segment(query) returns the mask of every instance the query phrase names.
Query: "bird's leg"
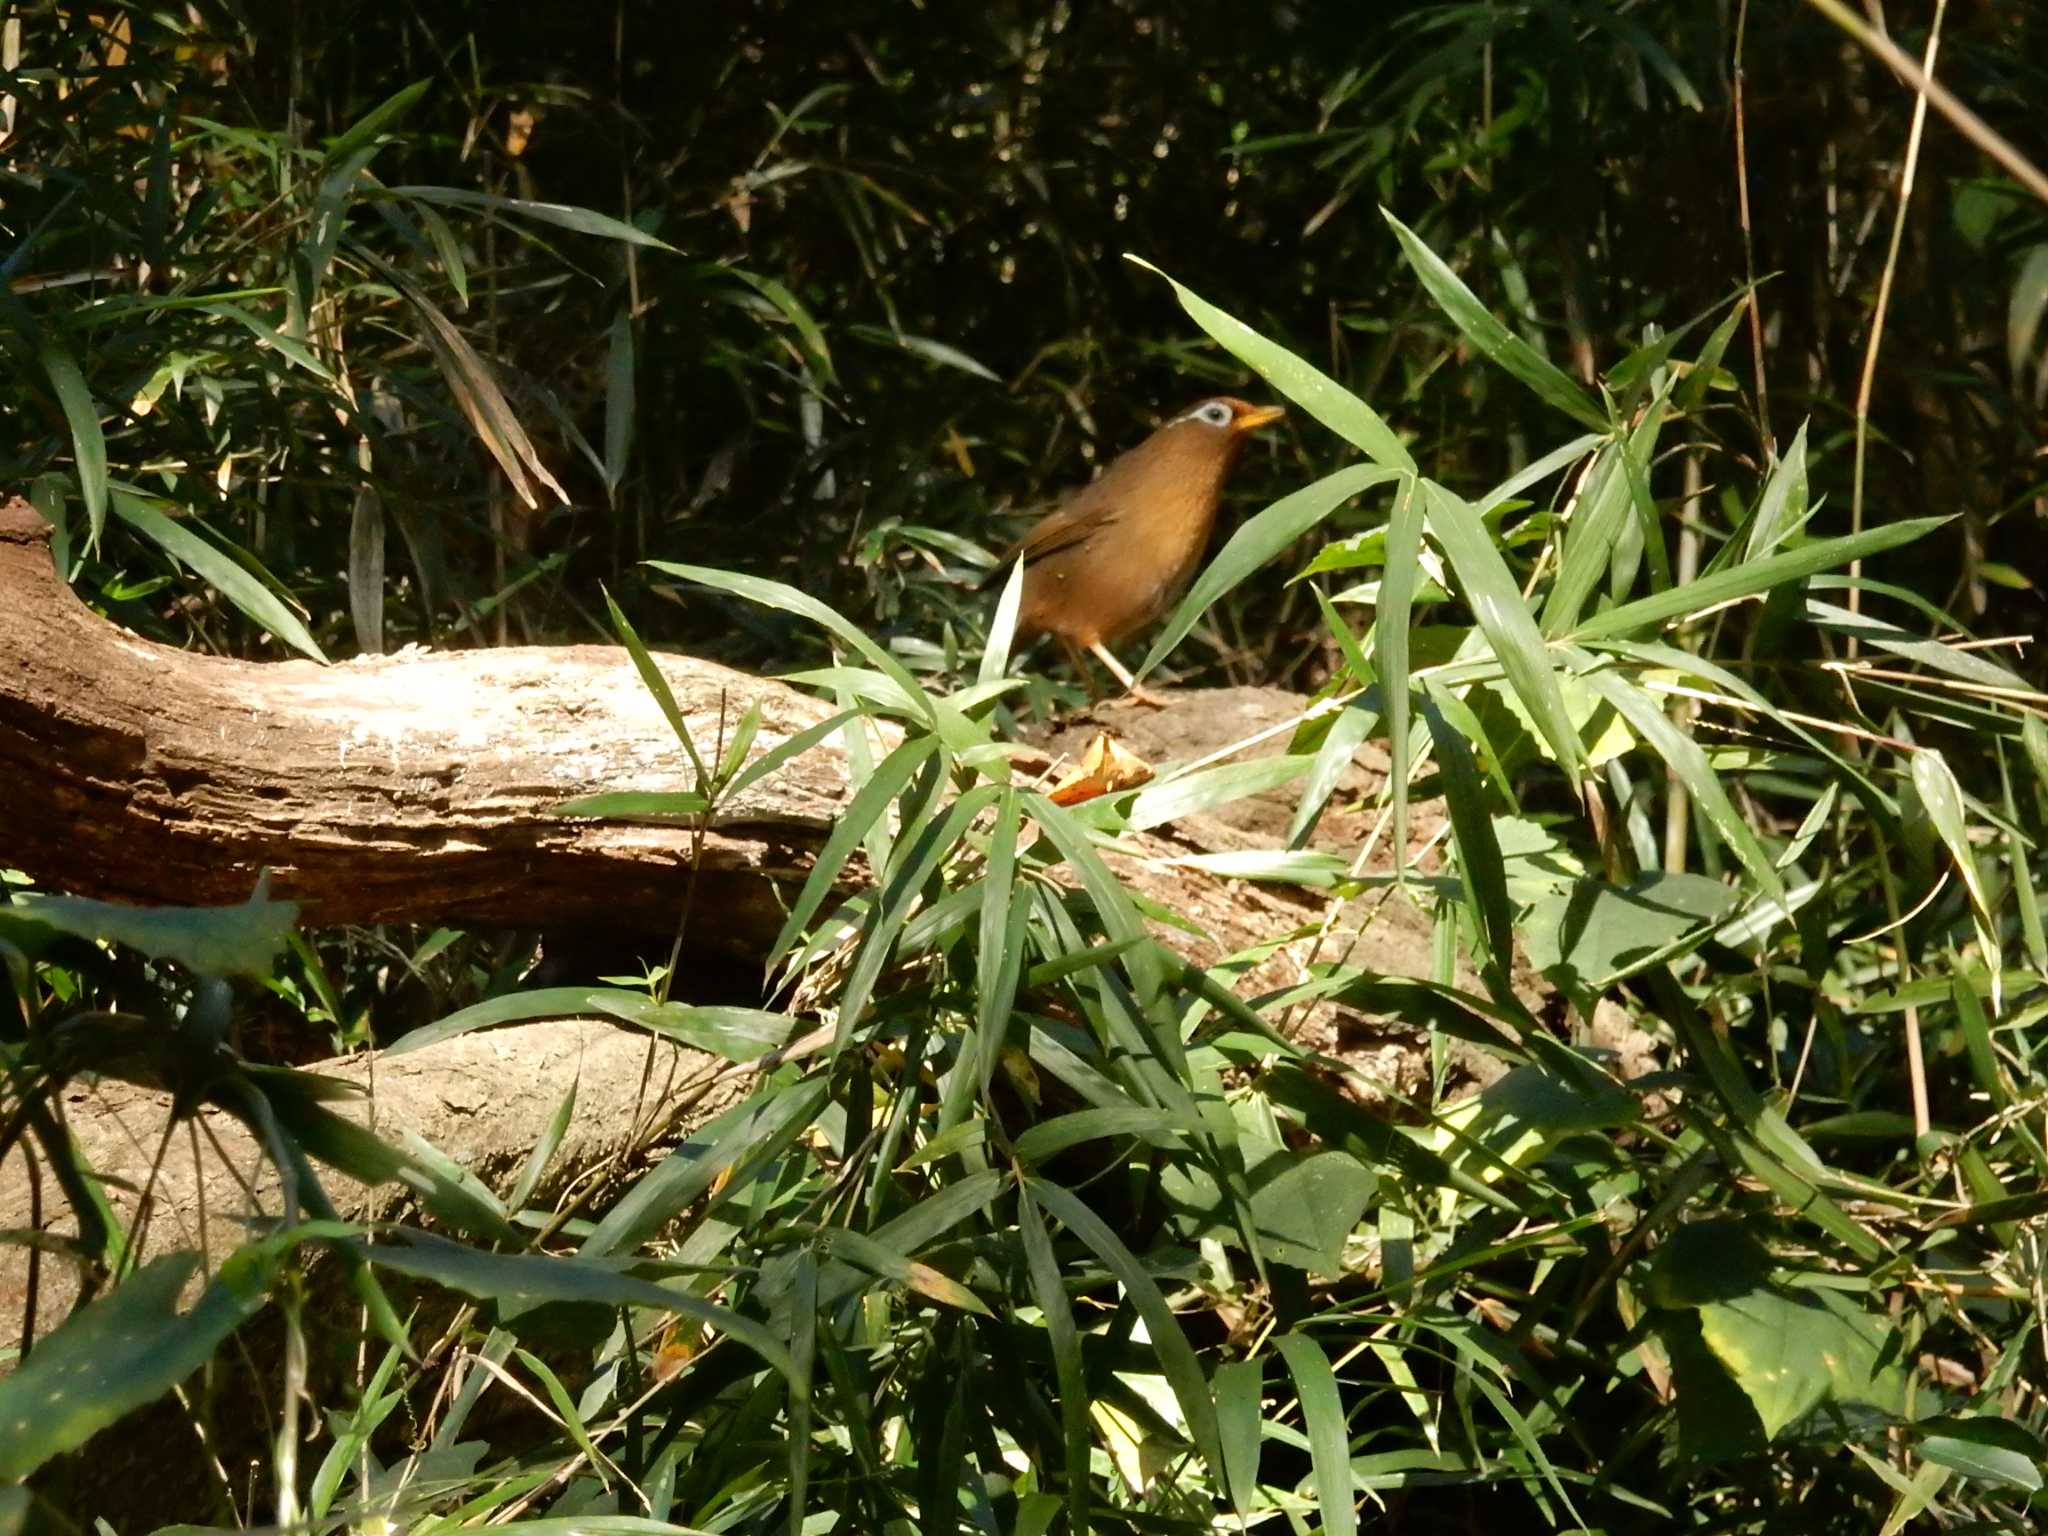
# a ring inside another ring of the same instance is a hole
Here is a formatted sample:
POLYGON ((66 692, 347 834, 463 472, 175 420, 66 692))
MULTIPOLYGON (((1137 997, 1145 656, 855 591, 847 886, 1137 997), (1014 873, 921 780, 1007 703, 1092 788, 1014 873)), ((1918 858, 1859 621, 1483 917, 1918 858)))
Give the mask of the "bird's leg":
POLYGON ((1088 701, 1087 708, 1092 708, 1098 697, 1083 651, 1069 639, 1061 635, 1059 642, 1076 680, 1083 689, 1088 701))
POLYGON ((1141 688, 1134 677, 1101 642, 1097 640, 1087 648, 1124 686, 1128 698, 1134 703, 1153 708, 1164 708, 1167 702, 1141 688))

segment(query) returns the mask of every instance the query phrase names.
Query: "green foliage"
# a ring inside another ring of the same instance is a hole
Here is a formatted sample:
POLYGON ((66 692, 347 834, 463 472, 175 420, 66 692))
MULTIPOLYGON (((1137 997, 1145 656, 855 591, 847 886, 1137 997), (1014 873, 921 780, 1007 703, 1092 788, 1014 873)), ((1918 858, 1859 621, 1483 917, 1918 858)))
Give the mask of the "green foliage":
MULTIPOLYGON (((35 67, 81 86, 25 122, 35 204, 9 268, 22 477, 65 524, 66 571, 120 617, 233 649, 360 644, 570 621, 612 633, 631 651, 695 775, 685 795, 585 797, 562 812, 710 826, 751 784, 841 734, 857 781, 773 949, 768 1007, 707 1006, 648 985, 517 989, 469 938, 390 945, 406 971, 441 978, 405 1049, 526 1017, 596 1015, 758 1068, 749 1092, 583 1213, 534 1203, 577 1099, 503 1187, 333 1114, 325 1081, 244 1060, 227 1025, 260 1000, 245 976, 340 1035, 365 1016, 395 1035, 387 952, 277 945, 264 916, 125 915, 42 897, 0 912, 10 997, 0 1148, 48 1170, 79 1223, 60 1257, 111 1282, 0 1384, 7 1476, 36 1472, 200 1369, 268 1291, 305 1349, 299 1282, 316 1254, 350 1273, 374 1330, 305 1492, 288 1429, 266 1468, 277 1509, 335 1525, 748 1531, 1209 1530, 1215 1522, 1351 1532, 1381 1512, 1623 1532, 1697 1519, 1727 1530, 1895 1528, 1917 1515, 2023 1530, 2040 1483, 2040 1066, 2029 1042, 2048 993, 2035 852, 2048 812, 2043 696, 1928 597, 1913 562, 2007 521, 2011 498, 1879 499, 1859 532, 1825 498, 1841 460, 1825 398, 1779 454, 1730 447, 1732 313, 1587 273, 1594 177, 1649 200, 1640 135, 1673 143, 1703 106, 1718 31, 1675 7, 1406 10, 1319 54, 1324 21, 1229 31, 1273 70, 1203 64, 1173 86, 1230 118, 1256 89, 1321 91, 1314 133, 1230 135, 1236 166, 1319 188, 1310 223, 1405 276, 1354 289, 1353 261, 1306 255, 1243 322, 1204 267, 1167 279, 1195 325, 1314 422, 1293 450, 1314 468, 1223 545, 1145 663, 1258 626, 1313 648, 1319 693, 1281 759, 1180 772, 1077 809, 1013 775, 1000 738, 1024 683, 951 580, 980 559, 976 476, 904 466, 992 461, 1029 483, 1073 464, 977 420, 960 380, 1017 379, 1047 412, 1143 373, 1082 310, 1106 292, 1103 228, 1032 231, 1071 271, 1060 340, 1030 367, 998 301, 947 308, 944 267, 977 229, 948 165, 905 125, 955 35, 933 20, 853 34, 881 106, 843 80, 782 94, 715 210, 649 199, 651 156, 627 164, 625 220, 532 196, 506 108, 572 98, 465 72, 437 39, 432 79, 279 133, 210 116, 227 94, 174 52, 182 22, 138 13, 122 91, 82 88, 116 63, 83 17, 38 16, 35 67), (1319 950, 1299 986, 1243 996, 1243 956, 1203 970, 1163 943, 1104 853, 1134 831, 1300 780, 1289 846, 1187 863, 1311 888, 1340 932, 1371 920, 1365 849, 1306 846, 1356 745, 1383 738, 1396 877, 1437 920, 1439 974, 1384 978, 1319 950), (191 1311, 173 1309, 193 1263, 112 1222, 51 1103, 90 1072, 164 1086, 245 1122, 285 1181, 288 1223, 231 1256, 191 1311), (744 648, 826 662, 797 676, 840 712, 776 750, 695 739, 640 637, 663 593, 745 628, 744 648), (1308 1049, 1289 1025, 1320 1003, 1411 1027, 1429 1048, 1410 1091, 1368 1098, 1356 1058, 1308 1049), (410 1190, 450 1236, 322 1222, 321 1169, 410 1190), (715 430, 731 431, 729 482, 778 506, 772 520, 666 494, 715 430), (433 184, 458 165, 417 121, 445 89, 488 149, 481 187, 433 184), (386 1296, 382 1274, 466 1305, 436 1347, 386 1296), (1446 801, 1439 863, 1409 863, 1407 828, 1425 793, 1446 801), (1329 368, 1304 358, 1295 279, 1340 333, 1329 368), (1551 159, 1590 183, 1482 197, 1551 159), (1616 1021, 1647 1036, 1655 1070, 1625 1075, 1616 1021), (1424 203, 1418 216, 1345 220, 1354 197, 1424 203), (171 606, 172 561, 228 605, 171 606), (1539 970, 1563 1017, 1535 1017, 1517 963, 1539 970), (1455 1043, 1493 1079, 1468 1093, 1447 1072, 1455 1043), (534 1414, 515 1436, 476 1410, 488 1397, 534 1414), (723 427, 674 411, 712 380, 723 427)), ((1129 196, 1047 62, 1073 67, 1108 21, 950 22, 1016 70, 1011 127, 968 99, 947 109, 1058 222, 1048 169, 1129 196)), ((382 16, 320 47, 388 60, 409 24, 382 16)), ((2007 256, 2039 226, 2003 201, 1967 227, 2007 256)), ((2034 339, 2033 263, 2013 288, 2013 386, 2034 339)), ((1153 344, 1161 372, 1239 377, 1211 352, 1153 344)), ((732 113, 732 89, 695 98, 699 127, 732 113)), ((1970 539, 1961 584, 2002 580, 1970 539)), ((776 8, 795 54, 821 22, 776 8)), ((1173 250, 1144 219, 1116 245, 1173 250)))

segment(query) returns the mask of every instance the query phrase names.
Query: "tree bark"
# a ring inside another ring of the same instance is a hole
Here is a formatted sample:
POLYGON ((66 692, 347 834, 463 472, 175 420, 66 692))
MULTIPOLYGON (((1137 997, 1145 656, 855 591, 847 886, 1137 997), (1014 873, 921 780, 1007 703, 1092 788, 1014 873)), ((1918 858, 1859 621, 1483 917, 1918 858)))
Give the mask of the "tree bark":
MULTIPOLYGON (((0 862, 55 890, 147 904, 224 905, 245 899, 262 870, 309 926, 393 922, 672 933, 699 859, 687 948, 761 962, 782 922, 784 902, 851 792, 849 762, 836 733, 766 776, 712 819, 694 856, 692 829, 559 817, 554 806, 599 791, 681 792, 695 788, 689 760, 623 649, 585 646, 409 653, 336 664, 231 661, 148 642, 91 613, 53 569, 47 525, 19 500, 0 505, 0 785, 9 786, 0 862)), ((609 1136, 631 1123, 647 1042, 616 1025, 562 1022, 468 1036, 394 1061, 372 1054, 315 1068, 375 1084, 377 1127, 415 1131, 491 1182, 523 1158, 579 1070, 578 1137, 559 1154, 565 1177, 599 1164, 632 1171, 609 1136)), ((1203 930, 1157 925, 1162 940, 1202 966, 1285 937, 1235 982, 1249 996, 1305 980, 1312 960, 1343 961, 1386 975, 1431 974, 1431 920, 1399 894, 1334 905, 1321 892, 1221 878, 1178 862, 1189 855, 1282 845, 1292 793, 1278 790, 1122 839, 1104 858, 1133 891, 1203 930)), ((1154 765, 1283 750, 1308 701, 1268 688, 1185 693, 1159 714, 1111 704, 1047 742, 1039 767, 1077 756, 1098 724, 1112 725, 1154 765)), ((655 657, 701 750, 709 756, 750 706, 760 710, 757 755, 827 717, 826 706, 790 688, 688 657, 655 657)), ((1345 1061, 1362 1098, 1427 1093, 1432 1062, 1426 1030, 1322 1005, 1279 1022, 1307 1046, 1345 1061)), ((170 1114, 164 1096, 121 1088, 71 1092, 68 1116, 90 1165, 145 1183, 135 1150, 157 1147, 170 1114)), ((201 1209, 244 1213, 264 1192, 227 1172, 254 1159, 227 1128, 230 1157, 158 1176, 156 1232, 196 1231, 201 1209)), ((11 1156, 0 1174, 0 1229, 36 1226, 24 1160, 11 1156)), ((1593 1034, 1623 1051, 1625 1076, 1647 1066, 1655 1044, 1604 1005, 1593 1034)), ((1333 804, 1315 842, 1347 853, 1372 845, 1369 817, 1333 804)), ((1354 802, 1372 798, 1386 761, 1365 748, 1339 788, 1354 802)), ((0 1272, 0 1337, 21 1326, 21 1266, 0 1272)), ((1440 802, 1412 807, 1411 855, 1442 834, 1440 802)), ((1454 1044, 1452 1065, 1467 1084, 1489 1081, 1500 1064, 1454 1044)), ((705 1062, 664 1043, 653 1048, 661 1072, 707 1072, 705 1062)), ((1546 1001, 1539 979, 1524 974, 1516 987, 1533 1009, 1546 1001)), ((367 1190, 351 1196, 345 1215, 383 1210, 367 1190)), ((63 1314, 54 1291, 37 1310, 43 1327, 63 1314)), ((1392 852, 1382 849, 1359 873, 1387 873, 1392 852)))
MULTIPOLYGON (((589 646, 404 653, 322 667, 308 661, 247 662, 192 653, 144 640, 91 613, 52 567, 47 526, 25 501, 0 504, 0 779, 11 801, 0 862, 71 893, 150 904, 211 905, 243 901, 267 868, 273 896, 298 901, 308 925, 429 922, 533 928, 599 925, 671 932, 683 901, 693 838, 688 828, 558 818, 554 805, 597 791, 690 791, 692 765, 623 649, 589 646)), ((819 745, 722 808, 703 837, 696 893, 707 946, 758 958, 782 921, 775 886, 801 874, 847 792, 845 752, 836 739, 819 745)), ((656 657, 701 751, 708 756, 751 704, 762 711, 755 751, 764 751, 827 716, 825 707, 792 689, 689 657, 656 657)))

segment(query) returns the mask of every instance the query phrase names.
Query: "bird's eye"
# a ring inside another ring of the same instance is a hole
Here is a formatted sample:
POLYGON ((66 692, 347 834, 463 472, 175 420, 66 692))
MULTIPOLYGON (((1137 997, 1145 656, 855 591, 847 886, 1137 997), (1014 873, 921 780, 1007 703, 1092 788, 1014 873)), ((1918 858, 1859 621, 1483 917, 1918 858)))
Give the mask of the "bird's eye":
POLYGON ((1220 427, 1229 425, 1232 419, 1232 413, 1228 406, 1220 402, 1212 402, 1200 408, 1198 415, 1201 420, 1210 425, 1220 427))

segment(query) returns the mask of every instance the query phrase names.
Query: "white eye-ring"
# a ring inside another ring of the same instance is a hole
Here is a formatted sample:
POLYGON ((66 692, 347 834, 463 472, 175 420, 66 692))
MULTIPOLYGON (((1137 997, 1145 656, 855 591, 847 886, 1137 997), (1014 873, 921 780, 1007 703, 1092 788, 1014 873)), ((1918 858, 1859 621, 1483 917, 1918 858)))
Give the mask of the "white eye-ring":
POLYGON ((1229 405, 1220 401, 1212 401, 1204 404, 1189 413, 1189 417, 1214 427, 1225 427, 1230 425, 1235 417, 1229 405))

